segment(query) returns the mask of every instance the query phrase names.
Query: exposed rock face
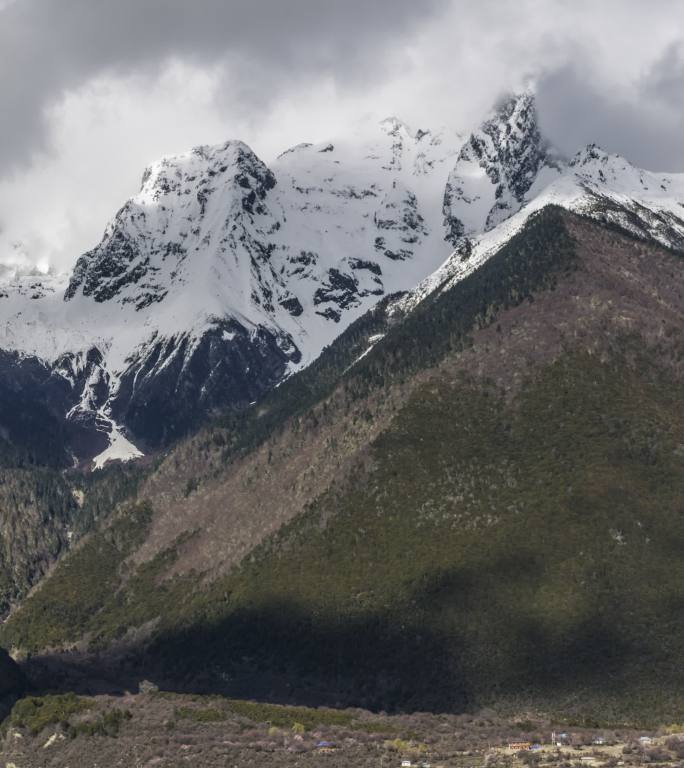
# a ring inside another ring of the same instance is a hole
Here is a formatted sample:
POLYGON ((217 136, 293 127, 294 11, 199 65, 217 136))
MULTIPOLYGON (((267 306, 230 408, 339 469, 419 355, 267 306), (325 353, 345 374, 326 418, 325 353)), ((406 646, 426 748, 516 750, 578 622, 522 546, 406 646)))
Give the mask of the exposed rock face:
POLYGON ((454 246, 461 237, 492 229, 521 208, 528 193, 541 174, 546 184, 561 171, 561 162, 540 133, 533 95, 527 93, 517 97, 510 97, 501 104, 490 119, 469 137, 462 149, 447 182, 443 203, 444 222, 448 239, 454 246))
POLYGON ((116 421, 126 425, 140 440, 140 445, 146 449, 162 446, 186 433, 208 415, 229 404, 244 408, 281 381, 291 362, 299 359, 299 353, 289 340, 280 338, 264 327, 252 333, 232 320, 214 324, 198 341, 187 334, 152 342, 121 376, 119 385, 111 401, 111 414, 116 421))
POLYGON ((97 430, 97 405, 105 396, 106 383, 101 380, 101 360, 97 349, 84 354, 67 354, 60 356, 52 365, 38 358, 0 350, 0 466, 17 466, 40 465, 61 467, 73 465, 75 455, 93 454, 104 449, 107 443, 106 435, 97 430))

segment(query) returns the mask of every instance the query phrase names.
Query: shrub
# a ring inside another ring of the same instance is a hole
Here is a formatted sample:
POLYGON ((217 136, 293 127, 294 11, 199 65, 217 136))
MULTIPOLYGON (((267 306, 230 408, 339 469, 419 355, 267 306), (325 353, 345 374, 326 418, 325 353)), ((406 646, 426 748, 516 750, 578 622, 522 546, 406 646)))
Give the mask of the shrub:
POLYGON ((396 739, 385 741, 385 747, 390 751, 400 753, 416 754, 417 755, 425 753, 427 749, 425 745, 412 741, 408 741, 397 737, 396 739))
POLYGON ((184 489, 184 496, 187 497, 197 490, 199 487, 199 481, 196 477, 192 477, 188 479, 184 489))
POLYGON ((228 705, 230 710, 236 714, 258 723, 268 723, 272 726, 292 729, 297 724, 302 725, 305 730, 310 730, 318 726, 335 726, 348 727, 353 725, 354 717, 351 713, 332 709, 322 708, 318 709, 299 706, 286 706, 242 700, 229 700, 228 705))
POLYGON ((185 719, 200 723, 207 723, 218 722, 226 720, 227 716, 225 712, 217 708, 211 707, 205 708, 179 707, 175 709, 175 717, 178 719, 185 719))
POLYGON ((665 742, 665 746, 679 759, 684 758, 684 740, 676 737, 671 737, 665 742))
POLYGON ((645 752, 645 757, 648 762, 666 762, 670 760, 670 756, 663 748, 659 747, 655 747, 650 749, 645 752))
POLYGON ((20 700, 15 704, 10 715, 10 724, 16 728, 27 729, 32 735, 36 735, 49 725, 60 723, 67 723, 70 716, 85 711, 91 707, 92 703, 83 697, 79 697, 72 693, 57 695, 49 695, 41 697, 27 697, 20 700))

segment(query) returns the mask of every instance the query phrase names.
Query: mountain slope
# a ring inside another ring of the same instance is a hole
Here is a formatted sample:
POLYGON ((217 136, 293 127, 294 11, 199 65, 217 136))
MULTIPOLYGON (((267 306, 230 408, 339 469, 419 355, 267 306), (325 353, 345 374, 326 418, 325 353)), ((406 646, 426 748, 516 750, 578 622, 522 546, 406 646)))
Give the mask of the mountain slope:
MULTIPOLYGON (((463 326, 441 338, 454 318, 434 319, 440 296, 477 272, 551 203, 680 252, 684 246, 682 176, 648 173, 591 145, 566 162, 547 143, 538 128, 533 98, 525 94, 504 101, 464 144, 454 135, 411 130, 395 117, 384 122, 372 138, 293 147, 268 167, 241 141, 203 148, 155 163, 145 172, 140 193, 126 203, 108 227, 100 244, 80 259, 70 278, 35 275, 4 276, 0 294, 0 464, 5 481, 1 524, 5 532, 0 564, 0 611, 22 597, 62 553, 136 483, 101 481, 106 494, 77 474, 62 477, 57 470, 92 459, 94 468, 166 446, 218 417, 221 425, 206 448, 204 435, 185 445, 145 483, 140 495, 166 507, 165 517, 153 516, 149 535, 134 557, 136 565, 153 559, 188 535, 188 518, 193 520, 192 546, 186 542, 175 566, 179 572, 195 567, 222 574, 335 483, 354 473, 358 458, 387 427, 412 390, 416 368, 398 375, 393 367, 409 360, 424 368, 433 365, 447 342, 462 344, 463 326), (373 386, 353 377, 380 354, 391 371, 372 378, 373 386), (344 426, 324 415, 351 407, 352 420, 344 426), (211 535, 225 525, 227 504, 233 527, 229 537, 211 535), (225 475, 223 462, 237 455, 245 457, 225 475), (346 393, 351 379, 358 390, 352 409, 346 393), (86 490, 85 512, 71 495, 86 490), (259 478, 261 498, 255 502, 255 478, 259 478), (292 375, 309 365, 305 376, 292 375)), ((530 328, 537 349, 546 349, 547 327, 530 328)), ((633 305, 629 322, 646 333, 643 311, 633 305)), ((492 314, 477 303, 491 301, 479 295, 467 312, 492 314)), ((615 283, 606 293, 608 303, 623 289, 615 283)), ((523 281, 524 293, 540 287, 523 281)))
POLYGON ((134 492, 143 474, 142 467, 114 465, 93 476, 84 476, 76 472, 66 473, 49 468, 28 464, 18 468, 0 468, 0 617, 4 617, 50 569, 54 562, 87 532, 108 515, 114 505, 134 492))
POLYGON ((2 642, 32 649, 89 638, 114 653, 118 637, 144 670, 175 686, 225 687, 236 693, 363 704, 372 707, 453 708, 516 699, 535 706, 563 706, 608 717, 647 711, 674 716, 681 703, 678 661, 684 639, 678 608, 684 439, 681 256, 552 207, 533 215, 510 241, 469 276, 447 289, 430 295, 402 320, 391 301, 349 329, 311 368, 292 378, 237 422, 196 437, 175 449, 140 491, 153 508, 136 522, 134 540, 120 538, 130 511, 83 543, 2 628, 2 642), (108 551, 106 589, 94 574, 108 551))

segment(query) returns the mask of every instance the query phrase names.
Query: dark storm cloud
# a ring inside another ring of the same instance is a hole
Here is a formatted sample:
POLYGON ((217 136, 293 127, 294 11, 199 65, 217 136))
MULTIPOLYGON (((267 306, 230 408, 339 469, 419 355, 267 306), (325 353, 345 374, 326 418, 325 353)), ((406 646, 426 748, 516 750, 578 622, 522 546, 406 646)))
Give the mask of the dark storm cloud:
POLYGON ((671 45, 658 60, 634 83, 623 89, 612 89, 596 79, 589 68, 569 64, 539 78, 537 93, 542 125, 547 136, 567 154, 572 154, 587 143, 597 143, 607 150, 621 154, 638 166, 660 171, 684 171, 684 46, 671 45))
POLYGON ((422 21, 444 4, 442 0, 237 0, 15 0, 0 11, 0 93, 2 97, 2 127, 0 131, 0 174, 26 159, 41 145, 46 134, 45 107, 56 102, 66 90, 74 88, 102 73, 124 74, 151 71, 174 57, 205 65, 228 60, 234 72, 252 73, 254 85, 245 84, 240 96, 267 104, 283 83, 296 78, 328 75, 341 84, 356 84, 371 70, 377 78, 388 51, 399 44, 422 21))

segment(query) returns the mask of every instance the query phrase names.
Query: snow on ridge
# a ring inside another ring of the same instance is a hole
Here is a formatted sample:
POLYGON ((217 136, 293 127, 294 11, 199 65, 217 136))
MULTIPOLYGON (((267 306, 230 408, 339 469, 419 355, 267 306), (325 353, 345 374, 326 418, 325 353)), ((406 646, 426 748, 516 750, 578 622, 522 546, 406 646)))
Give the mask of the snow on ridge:
POLYGON ((367 348, 346 368, 345 367, 344 374, 348 371, 369 354, 377 344, 380 341, 384 338, 386 334, 381 333, 371 335, 367 340, 368 344, 367 348))
POLYGON ((600 220, 611 221, 641 237, 648 236, 668 247, 684 247, 684 174, 657 174, 637 168, 621 156, 605 152, 594 145, 589 145, 577 153, 558 177, 540 189, 538 180, 531 186, 532 193, 518 211, 493 228, 469 238, 468 256, 458 247, 438 269, 426 278, 413 290, 393 303, 390 311, 410 312, 432 292, 446 290, 473 273, 524 227, 530 217, 548 205, 554 205, 600 220), (668 232, 663 232, 662 216, 667 217, 668 232))

